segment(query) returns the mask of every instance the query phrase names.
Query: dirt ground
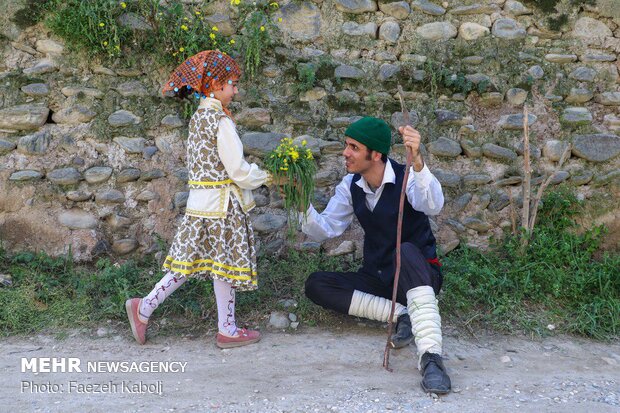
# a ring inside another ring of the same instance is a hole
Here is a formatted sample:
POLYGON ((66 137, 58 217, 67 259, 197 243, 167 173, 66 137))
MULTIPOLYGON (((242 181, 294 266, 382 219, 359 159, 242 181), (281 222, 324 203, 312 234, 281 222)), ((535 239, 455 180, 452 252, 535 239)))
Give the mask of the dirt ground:
POLYGON ((298 333, 265 332, 262 342, 252 346, 227 350, 216 349, 212 335, 195 338, 156 335, 144 346, 136 345, 128 332, 120 328, 97 333, 76 330, 60 341, 49 335, 4 338, 0 342, 0 412, 190 412, 446 412, 620 412, 620 343, 603 343, 563 336, 539 339, 486 335, 476 337, 446 330, 444 341, 445 354, 454 392, 442 397, 424 393, 420 388, 414 346, 391 352, 392 374, 381 367, 386 334, 378 325, 363 325, 334 332, 318 329, 306 329, 298 333), (183 372, 103 372, 86 371, 87 362, 112 361, 132 362, 173 361, 185 363, 183 372), (34 373, 22 371, 22 357, 78 357, 83 372, 34 373))

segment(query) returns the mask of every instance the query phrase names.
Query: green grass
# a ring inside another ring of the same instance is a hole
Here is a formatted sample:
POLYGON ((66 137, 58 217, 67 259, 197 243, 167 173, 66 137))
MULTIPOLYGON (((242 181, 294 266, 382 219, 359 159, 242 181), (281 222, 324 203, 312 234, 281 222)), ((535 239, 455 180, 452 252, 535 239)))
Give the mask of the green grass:
MULTIPOLYGON (((440 304, 442 315, 451 325, 465 329, 489 328, 508 333, 550 334, 547 325, 554 324, 555 331, 600 339, 612 339, 620 336, 620 253, 599 254, 598 247, 605 234, 604 228, 598 227, 578 233, 573 219, 580 213, 581 205, 568 189, 548 194, 539 213, 539 220, 528 248, 522 249, 519 237, 507 237, 486 252, 462 247, 443 257, 444 283, 440 304)), ((108 321, 125 323, 124 302, 129 297, 146 295, 161 276, 158 263, 151 257, 118 264, 102 258, 92 266, 75 266, 69 257, 53 258, 41 253, 24 252, 12 255, 0 250, 0 273, 11 274, 14 285, 0 288, 0 336, 53 330, 57 333, 68 327, 92 327, 108 321)), ((237 315, 241 323, 261 324, 283 299, 294 299, 299 305, 294 311, 304 325, 334 326, 344 319, 315 305, 304 296, 304 282, 309 273, 319 270, 345 271, 357 268, 360 262, 313 253, 292 251, 282 257, 264 256, 259 258, 259 290, 237 294, 237 315)), ((208 328, 214 326, 217 315, 211 283, 190 280, 158 309, 153 318, 155 324, 164 319, 174 321, 161 330, 170 333, 193 323, 208 328)))
POLYGON ((443 302, 443 313, 464 322, 471 319, 488 324, 501 331, 513 331, 516 327, 522 330, 543 332, 548 324, 553 324, 560 331, 601 339, 617 337, 620 333, 620 254, 607 254, 595 261, 594 256, 605 232, 602 227, 596 227, 582 233, 577 233, 572 217, 579 211, 579 203, 573 195, 565 191, 548 194, 539 214, 538 225, 526 250, 522 249, 519 237, 508 237, 487 253, 467 248, 461 248, 444 259, 446 269, 443 302))

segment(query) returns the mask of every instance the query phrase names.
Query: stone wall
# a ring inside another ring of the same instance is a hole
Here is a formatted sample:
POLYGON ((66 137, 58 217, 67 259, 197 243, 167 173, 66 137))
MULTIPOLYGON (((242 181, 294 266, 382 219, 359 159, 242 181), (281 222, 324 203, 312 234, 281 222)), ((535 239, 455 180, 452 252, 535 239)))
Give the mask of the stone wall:
MULTIPOLYGON (((535 184, 553 172, 564 148, 571 143, 571 155, 552 182, 571 185, 590 208, 584 226, 606 222, 617 242, 619 210, 620 132, 620 18, 617 0, 599 0, 598 6, 571 7, 567 0, 561 4, 569 19, 559 32, 550 30, 546 18, 529 3, 510 0, 390 1, 356 0, 280 1, 280 9, 272 17, 280 32, 258 79, 243 82, 239 98, 233 105, 248 160, 258 162, 284 136, 307 140, 318 160, 316 206, 321 209, 345 172, 340 155, 345 127, 362 115, 379 116, 397 127, 402 118, 396 85, 403 85, 412 120, 423 135, 427 163, 445 188, 446 207, 432 223, 444 253, 463 243, 483 247, 510 226, 510 195, 519 206, 523 171, 522 105, 528 104, 535 184), (314 83, 303 88, 299 73, 314 74, 314 83)), ((26 2, 15 2, 2 19, 0 93, 0 240, 8 250, 37 249, 56 255, 71 251, 77 260, 90 260, 105 253, 120 256, 161 251, 173 236, 187 198, 184 142, 187 132, 187 106, 159 93, 168 73, 135 57, 105 64, 71 52, 41 24, 19 28, 10 18, 26 2)), ((276 192, 264 187, 255 191, 257 207, 252 214, 263 252, 276 253, 287 243, 298 249, 325 249, 331 254, 360 253, 361 232, 356 224, 340 239, 320 245, 302 237, 286 239, 286 215, 276 192)), ((229 1, 216 1, 205 6, 219 26, 233 32, 238 24, 229 1)), ((403 148, 395 134, 394 157, 403 161, 403 148)))

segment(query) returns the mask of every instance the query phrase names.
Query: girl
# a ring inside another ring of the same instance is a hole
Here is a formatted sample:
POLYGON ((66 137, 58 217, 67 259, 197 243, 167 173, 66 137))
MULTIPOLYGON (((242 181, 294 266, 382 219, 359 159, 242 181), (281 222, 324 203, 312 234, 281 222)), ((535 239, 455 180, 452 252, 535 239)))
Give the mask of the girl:
POLYGON ((270 174, 244 161, 242 144, 227 106, 238 92, 237 85, 241 72, 236 62, 229 56, 216 50, 201 52, 189 58, 175 70, 163 89, 163 93, 173 92, 181 97, 191 93, 200 98, 200 105, 190 120, 187 153, 190 191, 185 214, 163 266, 165 274, 146 297, 126 300, 126 310, 134 337, 139 344, 145 344, 148 320, 155 309, 189 277, 213 280, 218 312, 218 329, 216 343, 219 348, 237 347, 257 342, 261 339, 258 331, 237 328, 234 313, 236 291, 257 289, 256 254, 253 231, 248 213, 255 205, 251 190, 271 181, 270 174))

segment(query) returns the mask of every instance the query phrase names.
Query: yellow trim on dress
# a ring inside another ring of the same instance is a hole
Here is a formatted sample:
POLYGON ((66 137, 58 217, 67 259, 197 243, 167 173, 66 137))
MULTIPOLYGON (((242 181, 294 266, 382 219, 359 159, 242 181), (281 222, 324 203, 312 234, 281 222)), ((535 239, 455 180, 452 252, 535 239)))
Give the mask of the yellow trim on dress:
POLYGON ((229 184, 233 182, 232 179, 225 179, 227 180, 219 181, 188 181, 188 185, 203 186, 212 186, 229 184))
MULTIPOLYGON (((257 272, 251 270, 251 268, 229 266, 224 264, 215 262, 209 259, 203 260, 196 260, 192 262, 188 262, 175 260, 170 256, 168 256, 162 267, 187 275, 201 271, 210 271, 219 275, 238 280, 253 280, 253 277, 257 277, 257 272), (220 267, 231 271, 244 272, 250 272, 251 275, 235 275, 222 271, 214 269, 214 267, 220 267), (202 264, 200 263, 213 264, 213 266, 203 267, 195 267, 190 269, 178 268, 179 267, 192 267, 197 264, 202 264)), ((255 281, 253 281, 254 285, 255 281)))

